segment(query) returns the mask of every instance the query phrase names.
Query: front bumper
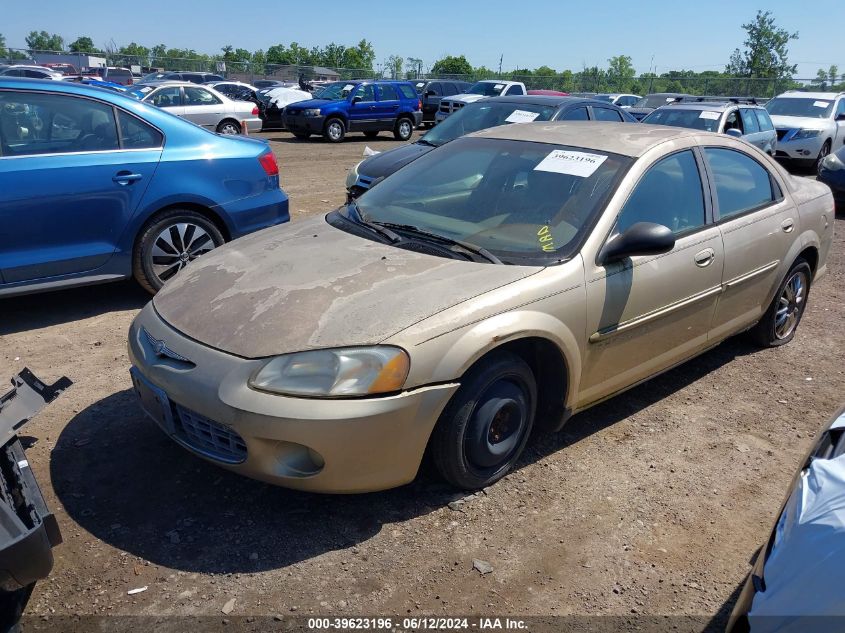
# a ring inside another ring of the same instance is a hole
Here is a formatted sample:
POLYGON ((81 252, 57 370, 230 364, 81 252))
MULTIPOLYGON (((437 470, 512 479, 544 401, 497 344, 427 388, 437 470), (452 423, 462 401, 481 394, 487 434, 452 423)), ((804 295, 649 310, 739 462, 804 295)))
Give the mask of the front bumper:
POLYGON ((326 116, 307 117, 302 115, 290 115, 285 113, 282 118, 284 128, 293 133, 303 133, 322 134, 326 116))
POLYGON ((845 170, 831 171, 824 168, 820 168, 818 174, 818 181, 823 183, 829 186, 835 199, 839 203, 845 203, 845 170))
POLYGON ((438 124, 445 120, 449 115, 451 113, 445 113, 439 110, 438 111, 435 115, 435 123, 438 124))
POLYGON ((170 420, 158 424, 179 444, 201 457, 240 474, 277 485, 315 492, 346 493, 374 491, 402 485, 414 480, 433 426, 458 384, 425 387, 387 397, 331 400, 288 397, 252 390, 247 380, 266 361, 238 358, 192 341, 161 320, 150 302, 135 319, 129 331, 129 352, 137 391, 139 379, 165 392, 170 420), (157 354, 144 330, 179 356, 189 359, 188 363, 157 354), (215 447, 197 440, 198 425, 220 440, 215 447))
POLYGON ((828 136, 823 133, 815 137, 795 140, 793 137, 799 130, 790 130, 778 129, 778 138, 775 155, 776 158, 812 161, 816 160, 828 136))

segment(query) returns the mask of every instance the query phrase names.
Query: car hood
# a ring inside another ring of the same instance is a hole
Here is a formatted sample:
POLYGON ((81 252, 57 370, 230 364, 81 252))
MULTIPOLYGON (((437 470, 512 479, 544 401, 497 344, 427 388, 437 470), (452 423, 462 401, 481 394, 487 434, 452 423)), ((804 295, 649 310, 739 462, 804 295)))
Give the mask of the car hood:
POLYGON ((475 263, 416 253, 352 235, 329 225, 322 216, 260 231, 223 246, 192 263, 157 294, 153 301, 156 311, 168 323, 186 335, 206 345, 246 358, 265 357, 317 348, 376 344, 424 319, 474 297, 534 274, 542 268, 475 263))
MULTIPOLYGON (((308 99, 306 100, 293 102, 295 103, 296 108, 290 108, 290 111, 303 109, 310 108, 320 108, 328 104, 338 102, 326 99, 308 99)), ((294 105, 292 102, 291 106, 294 105)))
POLYGON ((443 100, 452 101, 458 101, 466 103, 471 103, 487 98, 485 95, 471 94, 466 93, 464 94, 459 94, 443 98, 443 100))
POLYGON ((771 115, 770 117, 775 127, 782 129, 786 128, 791 129, 825 129, 831 125, 831 121, 827 119, 822 119, 814 117, 804 117, 775 115, 771 115))
POLYGON ((358 168, 358 173, 373 179, 387 176, 432 150, 434 147, 418 143, 412 143, 372 156, 361 162, 358 168))

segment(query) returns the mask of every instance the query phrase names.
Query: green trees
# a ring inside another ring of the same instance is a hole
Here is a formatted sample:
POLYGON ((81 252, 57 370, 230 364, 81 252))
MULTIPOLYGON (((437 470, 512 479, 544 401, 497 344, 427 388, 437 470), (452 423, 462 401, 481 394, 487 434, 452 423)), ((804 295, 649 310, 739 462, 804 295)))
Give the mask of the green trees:
POLYGON ((64 51, 64 39, 57 34, 51 34, 43 30, 39 32, 33 30, 27 35, 25 39, 27 46, 30 51, 64 51))
POLYGON ((104 52, 95 46, 92 38, 85 36, 80 36, 68 45, 68 49, 70 52, 85 53, 90 53, 94 54, 104 52))
POLYGON ((431 68, 431 73, 439 75, 471 75, 474 69, 464 55, 458 56, 447 56, 437 61, 431 68))
POLYGON ((775 79, 779 80, 791 78, 797 70, 797 66, 788 64, 788 41, 798 39, 798 32, 792 33, 777 26, 771 12, 758 10, 754 21, 741 25, 747 35, 744 45, 745 50, 735 49, 725 70, 725 74, 742 77, 775 79))

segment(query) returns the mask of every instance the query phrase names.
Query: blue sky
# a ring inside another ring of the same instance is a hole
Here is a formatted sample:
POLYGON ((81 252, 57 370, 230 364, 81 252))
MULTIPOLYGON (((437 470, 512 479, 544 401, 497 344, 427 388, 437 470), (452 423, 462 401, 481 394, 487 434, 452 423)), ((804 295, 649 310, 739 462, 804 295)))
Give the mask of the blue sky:
MULTIPOLYGON (((607 58, 621 53, 631 56, 638 73, 647 72, 653 61, 658 73, 673 69, 722 70, 731 52, 745 40, 741 24, 752 19, 761 4, 739 0, 589 0, 579 3, 549 0, 465 0, 414 2, 375 0, 325 0, 250 2, 223 0, 40 0, 36 4, 3 0, 1 29, 10 47, 25 47, 24 36, 33 29, 60 33, 68 43, 80 35, 90 35, 101 48, 112 38, 119 45, 134 41, 149 46, 160 43, 214 54, 225 44, 252 50, 295 41, 307 47, 334 42, 351 46, 364 37, 373 43, 379 63, 392 54, 422 58, 426 67, 445 54, 465 54, 472 64, 497 68, 500 55, 504 55, 503 69, 548 65, 559 70, 606 64, 607 58)), ((845 72, 845 48, 842 43, 841 23, 828 18, 842 16, 843 0, 800 2, 793 0, 767 0, 764 7, 772 10, 781 26, 800 33, 800 39, 790 43, 790 59, 799 66, 798 77, 814 77, 818 68, 836 64, 845 72)))

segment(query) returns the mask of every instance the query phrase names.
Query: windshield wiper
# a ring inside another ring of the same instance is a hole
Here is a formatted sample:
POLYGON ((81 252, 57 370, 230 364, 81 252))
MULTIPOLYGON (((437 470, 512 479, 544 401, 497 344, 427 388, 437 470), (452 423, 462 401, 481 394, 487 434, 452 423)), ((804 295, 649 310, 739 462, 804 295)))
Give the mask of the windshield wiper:
POLYGON ((432 241, 437 241, 457 246, 471 253, 478 255, 492 263, 497 264, 504 264, 504 262, 495 255, 484 248, 422 229, 413 225, 379 222, 372 222, 370 223, 389 229, 393 229, 411 233, 418 237, 422 237, 432 241))
POLYGON ((386 238, 392 244, 402 241, 402 237, 393 231, 379 223, 369 221, 364 218, 357 205, 357 203, 353 202, 348 205, 348 207, 353 209, 356 216, 353 221, 368 228, 386 238))

